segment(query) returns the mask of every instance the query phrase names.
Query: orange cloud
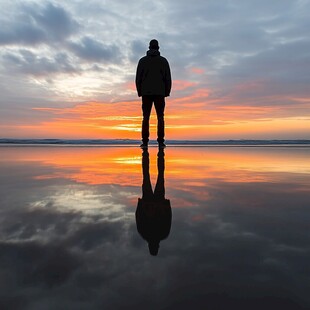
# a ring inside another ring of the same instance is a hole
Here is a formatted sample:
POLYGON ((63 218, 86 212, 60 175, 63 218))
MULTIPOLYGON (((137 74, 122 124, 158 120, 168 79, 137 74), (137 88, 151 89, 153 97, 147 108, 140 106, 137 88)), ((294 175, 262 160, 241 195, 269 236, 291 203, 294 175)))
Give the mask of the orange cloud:
POLYGON ((130 89, 128 90, 136 91, 136 86, 134 82, 126 82, 125 85, 125 89, 130 89))
POLYGON ((202 69, 197 67, 192 67, 191 69, 190 67, 190 72, 200 75, 205 73, 206 72, 202 69))
POLYGON ((197 85, 197 83, 196 82, 192 82, 183 80, 174 80, 173 83, 173 91, 185 90, 186 89, 197 85))
MULTIPOLYGON (((238 101, 238 94, 247 90, 260 91, 262 86, 260 82, 245 83, 237 87, 233 96, 216 97, 210 88, 198 88, 196 83, 183 80, 175 80, 173 88, 177 91, 187 90, 191 91, 188 95, 178 98, 171 96, 166 99, 166 139, 230 139, 253 138, 271 138, 284 137, 293 138, 291 133, 301 136, 310 131, 310 127, 307 115, 303 118, 299 117, 289 117, 289 115, 302 115, 309 105, 307 99, 301 96, 295 99, 299 106, 288 106, 284 109, 278 105, 270 106, 262 105, 252 106, 238 101)), ((0 125, 1 128, 5 128, 6 132, 19 133, 20 137, 51 138, 65 138, 140 139, 141 123, 142 119, 141 112, 141 98, 135 100, 119 102, 84 102, 71 107, 57 108, 49 108, 33 107, 34 111, 42 113, 42 120, 46 114, 48 120, 32 124, 28 123, 12 126, 0 125)), ((151 139, 156 139, 156 119, 155 110, 153 109, 150 123, 151 139)), ((134 83, 129 83, 128 87, 134 89, 134 83)), ((268 99, 280 101, 280 97, 268 99)), ((282 98, 287 101, 295 98, 282 98)))

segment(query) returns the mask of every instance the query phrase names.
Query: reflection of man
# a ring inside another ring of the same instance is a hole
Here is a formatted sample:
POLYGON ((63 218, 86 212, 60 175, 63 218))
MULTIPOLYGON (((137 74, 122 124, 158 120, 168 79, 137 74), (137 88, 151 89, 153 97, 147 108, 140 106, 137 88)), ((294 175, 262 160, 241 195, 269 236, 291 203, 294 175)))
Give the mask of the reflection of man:
POLYGON ((147 150, 144 150, 142 156, 143 181, 142 188, 142 198, 138 198, 138 203, 136 211, 136 221, 137 229, 140 234, 148 243, 150 254, 156 256, 158 253, 159 245, 160 241, 167 238, 170 232, 172 215, 170 201, 171 200, 165 199, 164 174, 164 152, 161 148, 158 153, 157 163, 158 175, 154 192, 153 192, 150 179, 149 166, 149 154, 147 150))
POLYGON ((141 148, 147 148, 149 139, 149 120, 153 103, 154 103, 157 116, 157 140, 160 148, 165 148, 164 139, 164 120, 165 98, 170 95, 171 87, 171 76, 169 64, 166 58, 160 56, 158 41, 154 39, 149 42, 149 49, 146 56, 142 57, 139 61, 136 73, 136 87, 139 97, 142 97, 142 108, 143 112, 142 131, 142 141, 141 148))

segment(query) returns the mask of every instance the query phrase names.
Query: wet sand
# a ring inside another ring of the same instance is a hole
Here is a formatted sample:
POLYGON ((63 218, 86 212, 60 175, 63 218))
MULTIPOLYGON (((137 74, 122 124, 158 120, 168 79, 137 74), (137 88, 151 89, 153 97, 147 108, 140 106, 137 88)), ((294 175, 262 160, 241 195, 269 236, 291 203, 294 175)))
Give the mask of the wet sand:
POLYGON ((310 309, 310 236, 309 232, 310 210, 310 148, 262 147, 168 147, 158 159, 158 149, 149 147, 148 157, 137 147, 49 147, 0 147, 1 204, 0 243, 0 309, 187 309, 191 307, 198 309, 306 309, 310 309), (137 230, 135 213, 138 201, 142 196, 142 184, 148 173, 154 190, 159 175, 164 178, 165 197, 171 204, 172 216, 170 233, 160 244, 157 256, 150 255, 147 242, 137 230))

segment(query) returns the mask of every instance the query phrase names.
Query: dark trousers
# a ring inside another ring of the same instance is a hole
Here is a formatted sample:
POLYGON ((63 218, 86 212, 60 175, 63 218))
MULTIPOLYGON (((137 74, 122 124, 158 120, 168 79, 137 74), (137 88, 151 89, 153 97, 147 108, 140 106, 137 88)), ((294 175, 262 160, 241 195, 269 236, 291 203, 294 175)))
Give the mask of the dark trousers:
POLYGON ((159 143, 164 142, 165 129, 164 120, 165 98, 164 96, 156 95, 144 95, 146 96, 142 96, 142 109, 143 113, 142 130, 142 141, 146 144, 149 140, 149 121, 151 113, 153 102, 154 104, 157 116, 157 140, 159 143))
POLYGON ((160 150, 158 153, 157 162, 157 168, 158 172, 156 184, 155 188, 153 193, 151 182, 149 168, 149 155, 148 151, 144 151, 142 155, 142 167, 143 173, 142 196, 142 201, 152 201, 156 202, 165 200, 165 189, 164 172, 165 168, 164 151, 160 150))

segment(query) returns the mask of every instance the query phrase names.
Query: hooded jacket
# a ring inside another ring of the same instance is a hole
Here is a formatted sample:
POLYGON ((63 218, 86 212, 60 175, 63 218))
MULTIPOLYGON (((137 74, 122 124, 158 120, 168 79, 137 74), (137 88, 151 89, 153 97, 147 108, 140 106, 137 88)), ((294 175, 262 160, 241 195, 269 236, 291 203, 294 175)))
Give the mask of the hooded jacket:
POLYGON ((147 51, 147 55, 141 58, 138 64, 136 74, 136 88, 139 96, 150 95, 160 95, 166 97, 170 95, 171 87, 171 76, 169 64, 166 58, 160 56, 160 52, 155 49, 151 49, 147 51))

